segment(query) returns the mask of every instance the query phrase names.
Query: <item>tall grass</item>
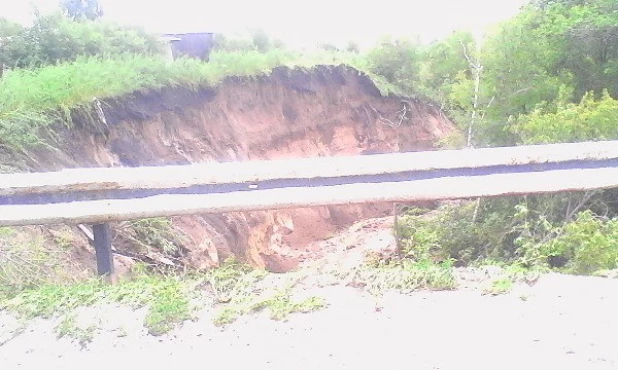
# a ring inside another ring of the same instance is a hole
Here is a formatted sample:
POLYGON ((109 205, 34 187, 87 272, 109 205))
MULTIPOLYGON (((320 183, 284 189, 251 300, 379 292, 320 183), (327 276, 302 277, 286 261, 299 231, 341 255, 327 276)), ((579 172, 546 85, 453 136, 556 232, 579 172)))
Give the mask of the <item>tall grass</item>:
POLYGON ((39 229, 34 227, 15 228, 1 227, 0 232, 0 301, 2 296, 11 292, 18 291, 34 286, 49 284, 58 284, 74 282, 92 273, 76 258, 73 252, 74 236, 68 227, 56 228, 49 230, 53 237, 49 237, 39 229), (74 271, 72 275, 66 271, 74 271))
POLYGON ((181 59, 169 64, 163 58, 132 55, 123 55, 112 58, 90 57, 80 57, 76 61, 35 69, 19 69, 8 72, 0 81, 0 144, 17 148, 23 148, 37 143, 37 129, 56 123, 71 124, 69 110, 88 105, 95 97, 100 99, 123 95, 138 91, 146 92, 167 87, 182 86, 194 89, 219 83, 224 77, 233 75, 242 76, 267 73, 276 66, 281 65, 292 59, 292 54, 281 52, 262 54, 256 52, 213 54, 211 63, 205 63, 192 59, 181 59))
POLYGON ((193 59, 183 58, 170 63, 159 57, 132 55, 120 55, 112 58, 92 57, 80 57, 76 61, 33 69, 17 69, 6 73, 0 81, 0 145, 22 149, 37 143, 39 128, 58 123, 71 124, 69 110, 81 107, 87 108, 94 97, 101 99, 129 94, 136 91, 147 92, 168 87, 181 86, 193 89, 216 85, 229 76, 256 76, 268 74, 277 66, 309 68, 319 65, 332 65, 347 64, 367 73, 373 78, 383 94, 398 93, 395 87, 369 72, 370 68, 365 60, 357 54, 324 52, 308 55, 286 50, 275 49, 265 53, 255 51, 213 52, 208 63, 193 59))

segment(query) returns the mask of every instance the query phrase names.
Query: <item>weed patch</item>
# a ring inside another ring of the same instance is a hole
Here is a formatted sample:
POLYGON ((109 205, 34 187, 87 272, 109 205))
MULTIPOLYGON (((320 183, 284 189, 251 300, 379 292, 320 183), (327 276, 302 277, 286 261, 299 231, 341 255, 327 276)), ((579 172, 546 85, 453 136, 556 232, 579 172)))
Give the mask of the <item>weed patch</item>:
MULTIPOLYGON (((69 285, 60 285, 48 284, 26 287, 18 291, 7 292, 4 297, 0 297, 0 310, 5 310, 15 313, 24 318, 32 318, 37 317, 50 318, 63 314, 69 314, 79 307, 94 306, 98 304, 115 302, 135 308, 147 307, 148 311, 143 323, 151 335, 160 335, 168 332, 183 322, 193 318, 194 311, 201 303, 203 290, 197 287, 208 287, 215 303, 222 306, 213 321, 218 325, 229 324, 242 315, 265 310, 269 311, 272 318, 276 320, 285 319, 289 314, 297 312, 310 312, 322 307, 326 304, 320 298, 314 297, 299 301, 295 300, 291 297, 292 283, 283 288, 261 283, 267 275, 265 271, 255 269, 230 257, 220 268, 199 274, 175 275, 155 274, 147 272, 144 267, 139 266, 135 268, 133 279, 114 285, 107 284, 98 279, 92 279, 69 285)), ((74 327, 69 315, 58 329, 65 334, 71 333, 80 334, 74 327)))
POLYGON ((241 300, 254 294, 259 291, 257 285, 266 277, 267 273, 262 270, 254 269, 250 266, 242 263, 231 257, 224 262, 220 268, 214 270, 207 275, 205 279, 211 289, 216 303, 228 303, 234 301, 241 300))
POLYGON ((513 280, 507 277, 501 277, 501 278, 493 280, 488 286, 483 289, 483 294, 496 295, 506 294, 512 290, 514 285, 513 280))
POLYGON ((128 304, 136 308, 147 306, 149 310, 145 318, 144 324, 150 334, 160 335, 170 331, 179 324, 190 318, 194 308, 191 303, 196 294, 192 287, 197 283, 194 279, 177 276, 153 275, 145 274, 134 280, 108 288, 108 296, 111 301, 128 304))
POLYGON ((183 246, 187 241, 184 235, 173 227, 171 219, 166 218, 151 218, 125 222, 120 227, 121 231, 125 225, 130 227, 130 231, 122 234, 142 249, 144 253, 148 252, 153 249, 169 256, 179 256, 183 246))
POLYGON ((222 268, 216 270, 209 276, 208 281, 216 298, 216 302, 223 305, 215 314, 213 321, 215 325, 224 325, 233 323, 241 316, 267 310, 273 320, 283 320, 293 313, 307 313, 323 308, 325 304, 324 300, 318 297, 312 297, 299 301, 292 297, 292 289, 297 282, 301 280, 303 276, 292 276, 292 281, 277 285, 271 281, 264 281, 268 275, 264 271, 251 269, 250 267, 232 260, 227 262, 222 268))
POLYGON ((465 275, 471 273, 477 275, 478 280, 481 284, 480 288, 483 295, 499 295, 509 293, 516 285, 523 284, 531 285, 535 284, 542 275, 550 271, 548 267, 540 266, 526 267, 519 264, 508 264, 506 263, 487 260, 475 264, 471 267, 462 269, 461 273, 465 275))
POLYGON ((37 228, 5 228, 0 228, 0 296, 31 287, 75 281, 78 277, 69 275, 66 271, 72 270, 76 263, 73 259, 68 245, 71 243, 70 234, 63 229, 53 238, 48 238, 37 228), (61 248, 49 247, 56 242, 61 248))
POLYGON ((111 302, 124 303, 136 308, 147 306, 149 310, 144 323, 151 334, 157 335, 167 332, 180 323, 190 318, 192 309, 191 300, 194 294, 193 286, 196 280, 190 279, 183 279, 177 276, 164 276, 142 273, 133 280, 116 285, 105 284, 98 279, 94 279, 70 285, 45 285, 26 289, 13 295, 7 295, 0 304, 0 308, 16 313, 25 318, 43 317, 50 318, 62 313, 71 312, 79 307, 93 306, 98 303, 111 302))
POLYGON ((233 323, 241 316, 266 310, 268 311, 271 319, 276 320, 285 320, 291 313, 309 313, 323 308, 327 305, 323 298, 317 297, 310 297, 301 301, 294 300, 289 291, 283 290, 276 293, 270 297, 264 298, 260 295, 245 297, 244 299, 236 300, 219 311, 213 320, 215 325, 224 325, 233 323))
POLYGON ((93 325, 88 326, 84 328, 79 326, 76 321, 75 313, 70 313, 65 316, 55 329, 58 338, 66 337, 75 340, 83 347, 92 342, 94 335, 96 331, 96 327, 93 325))
POLYGON ((438 264, 427 261, 415 261, 404 259, 401 260, 381 261, 372 261, 359 267, 353 272, 351 285, 367 289, 371 294, 378 295, 382 295, 385 291, 393 290, 405 293, 423 289, 436 290, 450 290, 455 288, 457 284, 452 264, 448 262, 438 264))
POLYGON ((50 318, 60 313, 69 312, 78 307, 83 306, 90 306, 105 297, 105 286, 97 280, 92 280, 78 284, 65 286, 57 285, 46 285, 34 288, 28 288, 0 304, 0 308, 14 312, 25 318, 32 318, 37 317, 50 318))

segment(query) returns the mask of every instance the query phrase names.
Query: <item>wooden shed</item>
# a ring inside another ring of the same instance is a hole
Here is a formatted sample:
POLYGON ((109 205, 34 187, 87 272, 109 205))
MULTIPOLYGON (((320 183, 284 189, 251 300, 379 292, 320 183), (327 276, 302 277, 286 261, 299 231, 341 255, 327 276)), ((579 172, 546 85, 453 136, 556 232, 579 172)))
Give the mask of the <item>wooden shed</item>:
POLYGON ((207 62, 211 51, 214 45, 213 33, 199 32, 201 33, 189 33, 167 34, 162 35, 162 39, 169 44, 169 54, 173 60, 183 56, 199 59, 207 62))

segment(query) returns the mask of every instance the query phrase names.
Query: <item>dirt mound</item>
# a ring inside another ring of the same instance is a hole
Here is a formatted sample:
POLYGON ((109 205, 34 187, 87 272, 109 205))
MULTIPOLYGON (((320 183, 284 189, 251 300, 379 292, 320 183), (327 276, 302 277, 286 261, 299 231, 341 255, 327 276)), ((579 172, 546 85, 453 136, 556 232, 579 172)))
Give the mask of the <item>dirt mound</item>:
MULTIPOLYGON (((95 167, 185 164, 199 162, 351 155, 387 152, 432 150, 435 142, 453 130, 453 126, 436 107, 422 100, 396 96, 382 97, 374 84, 368 77, 349 67, 331 67, 322 66, 308 70, 277 68, 268 76, 248 78, 229 78, 216 88, 194 91, 178 88, 145 94, 138 93, 119 99, 103 101, 104 122, 93 115, 74 114, 75 129, 61 131, 49 142, 60 151, 44 148, 10 160, 27 164, 27 168, 43 171, 56 170, 68 167, 95 167)), ((294 268, 313 241, 322 239, 362 218, 386 216, 391 212, 391 205, 374 204, 370 205, 338 206, 275 212, 258 212, 173 218, 173 227, 187 236, 181 258, 195 267, 205 268, 216 265, 231 254, 273 271, 286 271, 294 268)), ((118 249, 127 249, 128 245, 118 245, 118 249)))

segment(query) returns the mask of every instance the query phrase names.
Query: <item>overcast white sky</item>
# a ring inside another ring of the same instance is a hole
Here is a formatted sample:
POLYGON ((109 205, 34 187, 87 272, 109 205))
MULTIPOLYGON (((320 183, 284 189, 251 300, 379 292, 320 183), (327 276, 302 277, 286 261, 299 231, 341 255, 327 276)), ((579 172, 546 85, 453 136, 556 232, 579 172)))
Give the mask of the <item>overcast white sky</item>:
MULTIPOLYGON (((107 18, 123 23, 139 24, 154 32, 187 32, 202 31, 227 32, 249 27, 261 27, 295 45, 310 45, 318 41, 338 43, 353 40, 361 43, 374 41, 377 36, 385 34, 402 35, 420 34, 424 42, 443 37, 456 29, 477 30, 514 15, 527 0, 387 0, 364 2, 358 0, 314 0, 301 2, 289 0, 158 0, 100 0, 107 18)), ((23 23, 29 20, 33 3, 44 12, 56 8, 59 0, 0 0, 0 15, 23 23)))

